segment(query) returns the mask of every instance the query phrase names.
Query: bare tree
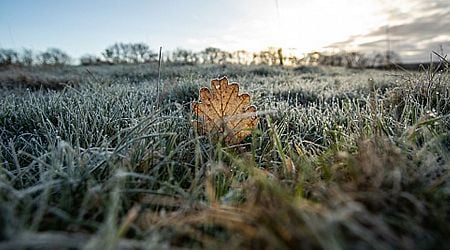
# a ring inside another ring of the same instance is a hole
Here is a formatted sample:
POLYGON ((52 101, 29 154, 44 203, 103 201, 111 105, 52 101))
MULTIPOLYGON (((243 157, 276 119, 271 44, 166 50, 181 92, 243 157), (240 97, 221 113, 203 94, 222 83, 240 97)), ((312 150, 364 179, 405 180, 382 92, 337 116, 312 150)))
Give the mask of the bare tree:
POLYGON ((71 59, 69 55, 61 50, 56 48, 50 48, 46 50, 46 51, 39 54, 38 57, 39 62, 43 65, 66 65, 70 63, 71 59))
POLYGON ((103 51, 105 52, 102 52, 102 56, 104 57, 105 61, 109 63, 113 63, 114 61, 114 51, 112 49, 108 48, 103 51))
POLYGON ((218 63, 221 64, 225 64, 230 62, 232 58, 232 53, 226 51, 220 50, 218 54, 218 63))
POLYGON ((220 49, 212 47, 209 47, 207 48, 201 52, 203 57, 203 62, 206 63, 214 64, 218 63, 219 57, 219 55, 221 51, 220 49))
POLYGON ((232 58, 233 58, 235 63, 240 64, 248 64, 252 55, 248 52, 245 50, 239 50, 232 52, 232 58))
POLYGON ((175 62, 184 63, 194 63, 194 61, 196 61, 194 57, 194 53, 191 52, 193 51, 182 49, 183 48, 178 48, 172 53, 172 57, 175 62))
POLYGON ((19 54, 15 51, 11 49, 0 49, 0 65, 2 66, 15 65, 19 64, 19 54))
POLYGON ((32 50, 30 49, 23 49, 21 54, 20 55, 20 63, 25 66, 29 66, 33 65, 34 61, 34 55, 32 50))
POLYGON ((150 50, 149 46, 143 43, 117 43, 107 47, 102 53, 103 58, 104 56, 105 61, 111 63, 115 64, 126 63, 143 63, 152 61, 156 59, 157 54, 150 50))
POLYGON ((105 49, 105 50, 102 54, 105 59, 107 62, 115 64, 124 63, 124 58, 121 51, 121 47, 119 43, 118 45, 117 43, 113 45, 112 45, 105 49))
POLYGON ((156 60, 157 56, 157 54, 150 50, 149 46, 147 44, 141 43, 136 43, 132 45, 132 48, 134 52, 137 56, 138 60, 138 62, 148 62, 156 60))

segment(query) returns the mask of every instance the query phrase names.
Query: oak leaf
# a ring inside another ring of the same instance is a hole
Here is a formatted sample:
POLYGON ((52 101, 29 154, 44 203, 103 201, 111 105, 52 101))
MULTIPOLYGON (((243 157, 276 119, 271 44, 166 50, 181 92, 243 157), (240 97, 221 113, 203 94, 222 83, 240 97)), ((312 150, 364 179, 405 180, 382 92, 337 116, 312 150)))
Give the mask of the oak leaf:
POLYGON ((193 101, 192 108, 195 120, 193 122, 200 134, 209 135, 214 138, 223 138, 225 144, 231 145, 240 143, 251 134, 253 129, 256 128, 258 121, 256 114, 256 107, 250 104, 250 95, 246 94, 239 94, 239 87, 238 83, 233 83, 229 84, 226 77, 211 80, 211 90, 205 87, 201 88, 199 92, 199 102, 193 101))

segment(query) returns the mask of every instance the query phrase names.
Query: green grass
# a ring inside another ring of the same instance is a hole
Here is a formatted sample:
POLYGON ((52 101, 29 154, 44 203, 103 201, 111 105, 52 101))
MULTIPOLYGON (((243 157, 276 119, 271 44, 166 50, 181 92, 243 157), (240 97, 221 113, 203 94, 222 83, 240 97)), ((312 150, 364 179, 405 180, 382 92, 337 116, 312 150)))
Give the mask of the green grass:
POLYGON ((157 74, 156 65, 73 67, 8 70, 0 72, 0 79, 9 78, 0 95, 0 248, 124 248, 259 248, 278 249, 301 248, 350 249, 440 249, 450 247, 448 236, 450 232, 450 92, 449 71, 413 73, 394 71, 352 70, 337 68, 287 68, 260 66, 164 66, 162 73, 162 104, 155 108, 157 74), (228 75, 230 80, 241 82, 241 89, 251 94, 253 104, 269 114, 260 117, 258 129, 238 147, 215 145, 205 136, 198 135, 191 125, 190 101, 197 99, 198 89, 219 75, 228 75), (24 74, 65 83, 76 78, 76 84, 63 84, 63 88, 51 88, 52 81, 32 88, 24 74), (297 172, 288 171, 294 165, 297 172))

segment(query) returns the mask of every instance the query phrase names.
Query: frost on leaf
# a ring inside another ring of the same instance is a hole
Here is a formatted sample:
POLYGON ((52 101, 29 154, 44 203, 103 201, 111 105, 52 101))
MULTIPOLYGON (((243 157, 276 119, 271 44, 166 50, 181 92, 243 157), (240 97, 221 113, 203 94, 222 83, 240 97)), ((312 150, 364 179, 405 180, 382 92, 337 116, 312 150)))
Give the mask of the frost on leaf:
POLYGON ((252 133, 252 130, 257 126, 258 120, 256 116, 256 107, 250 104, 250 96, 247 94, 239 94, 239 85, 235 83, 228 84, 228 79, 225 77, 211 81, 211 90, 205 87, 201 88, 199 92, 199 102, 193 102, 192 109, 195 118, 194 125, 201 134, 209 135, 213 137, 222 137, 225 143, 230 145, 239 143, 252 133))

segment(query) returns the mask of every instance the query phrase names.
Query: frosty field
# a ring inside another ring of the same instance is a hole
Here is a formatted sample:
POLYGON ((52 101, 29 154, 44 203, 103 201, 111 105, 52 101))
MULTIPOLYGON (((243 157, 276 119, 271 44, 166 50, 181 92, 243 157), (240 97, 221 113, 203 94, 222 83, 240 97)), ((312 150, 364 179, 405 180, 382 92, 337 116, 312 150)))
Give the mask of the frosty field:
POLYGON ((20 248, 161 249, 167 248, 250 249, 441 249, 450 248, 450 95, 448 64, 439 70, 425 69, 419 72, 345 69, 333 67, 291 67, 224 65, 162 65, 160 102, 156 103, 158 74, 156 64, 135 65, 5 68, 0 70, 0 249, 20 248), (232 82, 239 82, 241 91, 251 94, 251 102, 262 112, 257 129, 239 146, 216 145, 207 136, 198 134, 192 125, 191 102, 198 99, 199 87, 209 87, 211 79, 225 75, 232 82))

